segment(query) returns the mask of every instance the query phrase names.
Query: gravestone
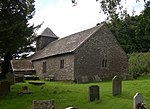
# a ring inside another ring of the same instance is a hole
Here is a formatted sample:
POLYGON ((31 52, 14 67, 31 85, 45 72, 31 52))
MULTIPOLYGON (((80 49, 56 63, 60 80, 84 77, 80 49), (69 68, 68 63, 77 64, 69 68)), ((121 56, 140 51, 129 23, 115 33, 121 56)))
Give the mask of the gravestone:
POLYGON ((8 73, 6 74, 6 78, 10 83, 10 85, 14 85, 15 80, 14 77, 13 73, 8 73))
POLYGON ((91 86, 89 88, 89 94, 88 92, 89 96, 89 101, 99 100, 100 99, 99 95, 100 97, 99 92, 99 86, 95 85, 91 86))
POLYGON ((71 107, 67 107, 67 108, 64 109, 77 109, 79 108, 71 107))
POLYGON ((41 85, 45 84, 45 82, 39 81, 30 81, 27 83, 35 85, 41 85))
POLYGON ((98 75, 94 75, 95 81, 97 82, 102 81, 98 75))
POLYGON ((55 109, 54 104, 54 100, 33 100, 32 107, 32 109, 55 109))
POLYGON ((0 96, 3 95, 1 96, 6 95, 10 92, 10 82, 6 81, 1 81, 0 84, 0 96))
POLYGON ((122 90, 122 79, 120 77, 116 76, 114 76, 114 78, 112 80, 112 92, 113 96, 121 94, 122 90))
POLYGON ((32 91, 29 91, 28 87, 26 86, 22 86, 21 91, 17 94, 21 95, 26 94, 32 94, 32 91))
POLYGON ((82 76, 82 83, 86 83, 89 82, 88 77, 86 76, 82 76))
POLYGON ((134 109, 146 109, 143 101, 144 101, 143 98, 143 97, 140 93, 136 93, 133 99, 133 101, 134 109))

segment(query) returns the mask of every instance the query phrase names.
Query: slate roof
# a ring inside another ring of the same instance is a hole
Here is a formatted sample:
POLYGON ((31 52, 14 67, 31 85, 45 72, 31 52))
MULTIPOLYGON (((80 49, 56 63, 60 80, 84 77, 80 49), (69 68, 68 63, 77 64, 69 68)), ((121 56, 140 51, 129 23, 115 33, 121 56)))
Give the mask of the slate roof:
POLYGON ((31 61, 29 60, 11 60, 11 64, 13 72, 14 71, 34 71, 34 69, 31 61))
POLYGON ((40 36, 49 37, 58 38, 60 38, 56 36, 51 29, 47 27, 39 36, 38 34, 38 38, 40 36))
POLYGON ((101 28, 104 24, 103 24, 96 26, 92 28, 79 32, 63 38, 52 42, 47 45, 46 47, 41 50, 36 52, 33 56, 30 57, 32 57, 31 60, 35 60, 44 58, 57 55, 67 53, 71 53, 73 52, 81 45, 93 34, 101 28))

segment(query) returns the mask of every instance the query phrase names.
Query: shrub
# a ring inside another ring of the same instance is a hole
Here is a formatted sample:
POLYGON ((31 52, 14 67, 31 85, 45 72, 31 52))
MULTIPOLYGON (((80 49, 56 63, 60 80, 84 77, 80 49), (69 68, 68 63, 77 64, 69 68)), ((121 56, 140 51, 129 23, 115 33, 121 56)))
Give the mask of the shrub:
POLYGON ((135 79, 139 76, 144 75, 148 75, 150 72, 150 59, 149 61, 150 57, 150 53, 135 53, 128 55, 129 57, 129 74, 135 79))

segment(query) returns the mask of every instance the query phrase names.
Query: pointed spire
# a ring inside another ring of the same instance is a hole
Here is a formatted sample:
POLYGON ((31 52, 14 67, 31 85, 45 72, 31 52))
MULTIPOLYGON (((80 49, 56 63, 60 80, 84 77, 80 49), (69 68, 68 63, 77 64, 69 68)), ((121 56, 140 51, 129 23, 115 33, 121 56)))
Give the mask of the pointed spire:
POLYGON ((47 37, 58 38, 53 32, 50 28, 47 27, 39 36, 46 36, 47 37))

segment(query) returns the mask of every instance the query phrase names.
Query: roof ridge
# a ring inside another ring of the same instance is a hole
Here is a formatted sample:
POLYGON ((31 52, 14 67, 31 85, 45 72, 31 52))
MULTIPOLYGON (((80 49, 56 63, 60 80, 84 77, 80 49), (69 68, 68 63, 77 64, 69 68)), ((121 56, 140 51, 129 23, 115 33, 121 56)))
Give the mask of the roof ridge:
POLYGON ((91 28, 78 32, 62 38, 58 40, 52 42, 48 44, 48 45, 38 52, 36 52, 34 56, 33 56, 31 60, 33 60, 45 58, 47 57, 56 55, 61 54, 73 52, 79 47, 87 40, 88 40, 91 35, 92 35, 102 27, 104 25, 98 25, 100 26, 95 26, 91 28))
MULTIPOLYGON (((79 34, 90 30, 96 28, 100 28, 97 26, 92 27, 87 29, 81 30, 83 31, 76 32, 67 36, 64 37, 57 40, 55 41, 59 41, 64 39, 75 35, 75 34, 79 34)), ((55 42, 54 40, 53 42, 55 42)))

